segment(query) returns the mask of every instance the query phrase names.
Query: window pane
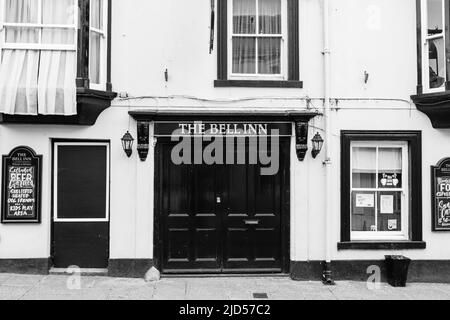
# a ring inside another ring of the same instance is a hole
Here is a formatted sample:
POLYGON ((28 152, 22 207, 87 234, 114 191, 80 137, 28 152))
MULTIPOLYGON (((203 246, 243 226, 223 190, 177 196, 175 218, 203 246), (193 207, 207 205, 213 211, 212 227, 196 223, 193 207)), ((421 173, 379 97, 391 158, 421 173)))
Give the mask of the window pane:
POLYGON ((256 0, 233 0, 233 33, 238 34, 256 34, 256 0))
POLYGON ((11 23, 38 23, 38 0, 5 0, 5 12, 6 16, 5 21, 11 23))
POLYGON ((281 0, 259 0, 259 34, 281 34, 281 0))
POLYGON ((376 148, 360 147, 354 147, 352 154, 352 172, 353 188, 376 188, 376 148))
POLYGON ((375 218, 375 192, 361 192, 353 191, 352 194, 352 231, 376 231, 375 218))
POLYGON ((281 74, 281 38, 258 38, 258 69, 260 74, 281 74))
POLYGON ((442 0, 428 0, 428 13, 427 11, 428 19, 428 35, 431 35, 444 32, 443 31, 443 4, 442 0))
POLYGON ((252 74, 256 72, 256 50, 255 46, 256 42, 256 38, 252 38, 234 37, 233 40, 233 65, 232 67, 233 73, 252 74))
POLYGON ((100 82, 100 68, 101 46, 101 37, 98 33, 92 32, 90 34, 90 56, 89 61, 90 67, 89 71, 90 75, 90 81, 95 84, 99 84, 100 82))
POLYGON ((378 231, 387 232, 402 231, 401 224, 402 226, 401 206, 401 202, 402 192, 380 192, 378 199, 378 231))
POLYGON ((428 41, 429 57, 429 68, 430 88, 439 88, 444 87, 446 74, 445 55, 445 43, 444 38, 439 38, 428 41))
POLYGON ((75 34, 74 30, 66 29, 47 28, 43 28, 42 31, 42 43, 45 44, 57 44, 70 45, 70 44, 74 45, 75 43, 75 34))
POLYGON ((402 188, 402 148, 379 148, 379 188, 402 188))
POLYGON ((6 30, 6 42, 9 43, 38 43, 39 41, 39 29, 37 28, 23 28, 7 27, 6 30))
POLYGON ((43 24, 74 24, 74 12, 75 14, 74 0, 43 0, 42 2, 43 10, 42 15, 43 13, 43 24))
POLYGON ((103 0, 91 0, 91 6, 90 17, 91 21, 90 23, 91 27, 101 30, 103 30, 103 0))

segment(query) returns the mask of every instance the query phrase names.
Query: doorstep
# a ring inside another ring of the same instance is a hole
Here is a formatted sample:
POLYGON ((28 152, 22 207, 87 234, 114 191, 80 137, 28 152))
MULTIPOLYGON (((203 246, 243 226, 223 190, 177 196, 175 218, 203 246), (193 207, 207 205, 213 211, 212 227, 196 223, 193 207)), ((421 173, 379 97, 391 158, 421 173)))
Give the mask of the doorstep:
MULTIPOLYGON (((97 269, 91 268, 93 269, 88 268, 84 269, 83 268, 78 270, 80 270, 80 275, 83 276, 108 276, 108 269, 97 269)), ((51 268, 49 272, 50 275, 69 275, 74 273, 68 273, 68 268, 51 268)))

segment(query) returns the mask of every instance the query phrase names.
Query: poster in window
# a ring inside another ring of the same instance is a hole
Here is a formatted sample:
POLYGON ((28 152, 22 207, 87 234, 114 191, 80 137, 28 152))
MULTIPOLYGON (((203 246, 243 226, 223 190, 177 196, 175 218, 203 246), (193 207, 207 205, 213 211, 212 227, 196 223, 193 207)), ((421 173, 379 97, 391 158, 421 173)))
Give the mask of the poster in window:
POLYGON ((433 226, 433 231, 450 231, 450 158, 447 158, 440 161, 437 165, 432 167, 432 204, 433 226))
POLYGON ((40 223, 41 219, 40 204, 40 196, 41 192, 40 187, 42 163, 42 156, 37 155, 30 147, 17 147, 8 155, 3 156, 2 169, 3 174, 2 183, 2 208, 1 223, 40 223))

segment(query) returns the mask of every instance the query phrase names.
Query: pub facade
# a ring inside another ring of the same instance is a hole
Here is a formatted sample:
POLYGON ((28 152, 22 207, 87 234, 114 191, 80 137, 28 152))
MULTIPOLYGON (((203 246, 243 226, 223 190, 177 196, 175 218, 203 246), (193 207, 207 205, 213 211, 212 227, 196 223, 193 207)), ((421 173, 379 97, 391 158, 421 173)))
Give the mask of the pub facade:
POLYGON ((450 257, 450 151, 445 147, 450 139, 450 105, 449 40, 450 2, 446 0, 229 0, 202 1, 90 0, 0 0, 0 151, 3 157, 1 175, 0 272, 57 273, 75 265, 86 272, 98 272, 121 277, 142 277, 153 267, 163 275, 178 274, 285 274, 296 280, 368 279, 375 265, 385 275, 385 255, 404 255, 411 259, 410 280, 448 282, 450 257))

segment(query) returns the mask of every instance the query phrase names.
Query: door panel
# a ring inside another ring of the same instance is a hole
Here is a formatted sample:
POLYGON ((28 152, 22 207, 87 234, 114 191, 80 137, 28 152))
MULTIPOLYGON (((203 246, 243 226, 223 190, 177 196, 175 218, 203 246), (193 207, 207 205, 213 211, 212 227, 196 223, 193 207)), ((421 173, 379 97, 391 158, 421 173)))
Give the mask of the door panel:
POLYGON ((52 247, 53 263, 56 268, 66 268, 70 266, 77 266, 81 268, 107 268, 109 256, 109 145, 105 143, 55 143, 54 148, 54 213, 52 233, 52 247))

